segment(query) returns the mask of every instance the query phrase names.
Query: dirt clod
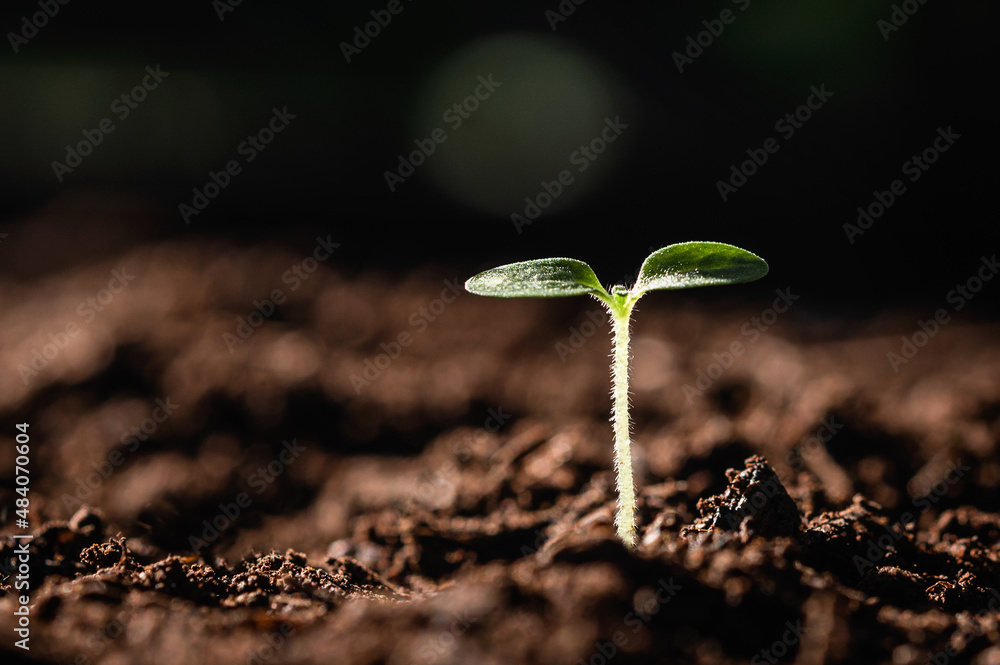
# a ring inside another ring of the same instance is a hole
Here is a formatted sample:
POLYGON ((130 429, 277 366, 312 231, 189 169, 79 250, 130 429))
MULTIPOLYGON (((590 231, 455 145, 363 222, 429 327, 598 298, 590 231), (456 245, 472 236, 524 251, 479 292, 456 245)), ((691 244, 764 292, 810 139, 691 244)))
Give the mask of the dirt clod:
POLYGON ((726 476, 729 484, 723 494, 700 500, 696 506, 702 515, 694 525, 683 530, 682 534, 699 543, 713 535, 722 541, 726 540, 724 534, 734 534, 744 543, 755 537, 772 538, 798 535, 802 525, 802 517, 798 508, 785 489, 773 468, 761 456, 752 456, 746 460, 744 470, 727 469, 726 476))
MULTIPOLYGON (((760 308, 758 303, 721 307, 645 305, 635 331, 634 445, 639 546, 629 551, 614 536, 615 487, 608 393, 608 341, 597 333, 562 360, 554 348, 585 315, 581 304, 457 297, 418 335, 409 320, 442 293, 439 278, 351 277, 322 265, 247 337, 236 337, 238 322, 302 257, 268 248, 239 249, 166 242, 117 257, 137 278, 32 381, 0 379, 0 417, 32 425, 31 541, 0 539, 0 634, 14 635, 16 595, 30 594, 33 662, 210 663, 225 665, 250 662, 443 663, 663 662, 704 665, 762 662, 919 664, 952 650, 951 662, 994 663, 1000 638, 1000 419, 1000 359, 996 326, 969 321, 943 327, 912 361, 893 373, 884 355, 915 320, 909 314, 849 325, 781 316, 703 397, 682 389, 760 308), (377 376, 369 369, 402 330, 413 339, 377 376), (21 547, 27 547, 29 590, 17 588, 21 547), (122 445, 122 434, 144 425, 142 441, 122 445), (81 485, 89 491, 82 507, 73 497, 81 485)), ((106 279, 106 269, 75 267, 54 287, 0 284, 0 351, 14 367, 106 279)), ((11 485, 0 487, 0 506, 15 505, 11 485)))

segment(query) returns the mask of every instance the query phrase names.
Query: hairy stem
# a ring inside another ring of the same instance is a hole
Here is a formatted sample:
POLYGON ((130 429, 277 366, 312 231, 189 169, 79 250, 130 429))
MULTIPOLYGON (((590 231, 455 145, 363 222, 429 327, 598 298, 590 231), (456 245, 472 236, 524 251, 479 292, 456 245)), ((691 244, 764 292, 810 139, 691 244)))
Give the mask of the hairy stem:
POLYGON ((615 519, 615 526, 620 537, 629 549, 635 548, 635 506, 633 474, 631 461, 629 407, 629 331, 631 307, 619 313, 612 312, 612 319, 614 327, 614 343, 612 372, 613 384, 613 404, 612 419, 615 442, 615 465, 619 497, 618 508, 615 519))

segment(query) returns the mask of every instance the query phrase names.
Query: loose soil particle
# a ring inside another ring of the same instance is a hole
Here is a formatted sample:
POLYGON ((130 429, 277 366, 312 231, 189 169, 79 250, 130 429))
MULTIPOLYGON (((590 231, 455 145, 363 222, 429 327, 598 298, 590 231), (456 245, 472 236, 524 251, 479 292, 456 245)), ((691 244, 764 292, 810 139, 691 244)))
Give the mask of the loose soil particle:
MULTIPOLYGON (((348 277, 325 265, 262 326, 229 349, 225 341, 252 302, 280 286, 280 274, 298 257, 265 248, 243 250, 168 243, 136 249, 116 261, 139 275, 71 345, 27 383, 16 374, 0 386, 1 437, 12 438, 14 422, 30 422, 32 435, 31 652, 2 643, 8 662, 247 663, 649 663, 977 663, 1000 663, 1000 456, 1000 360, 996 326, 957 319, 896 374, 884 359, 914 319, 905 313, 872 323, 816 322, 792 310, 748 348, 745 356, 700 395, 683 391, 755 314, 752 302, 710 312, 692 300, 650 299, 635 327, 634 433, 640 543, 631 553, 615 538, 607 359, 609 340, 595 334, 563 361, 553 349, 585 315, 586 302, 491 301, 462 295, 418 335, 408 318, 441 291, 439 277, 348 277), (413 332, 413 343, 374 378, 352 382, 400 331, 413 332), (134 447, 122 445, 123 435, 149 418, 159 399, 177 407, 134 447), (293 439, 302 452, 281 457, 293 439)), ((93 266, 34 287, 2 283, 0 355, 13 368, 101 282, 105 266, 93 266)), ((14 579, 0 585, 0 633, 13 636, 14 579)), ((0 545, 0 565, 13 565, 15 542, 8 535, 0 545)), ((13 485, 0 487, 0 506, 14 505, 13 485)), ((0 468, 11 477, 10 454, 0 468)))

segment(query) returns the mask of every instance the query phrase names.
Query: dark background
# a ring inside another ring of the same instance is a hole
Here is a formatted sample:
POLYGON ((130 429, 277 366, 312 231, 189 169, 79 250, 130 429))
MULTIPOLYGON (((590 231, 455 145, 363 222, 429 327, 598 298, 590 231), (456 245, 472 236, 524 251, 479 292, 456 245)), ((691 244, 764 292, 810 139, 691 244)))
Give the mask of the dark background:
MULTIPOLYGON (((510 261, 562 254, 585 260, 608 283, 636 269, 649 248, 687 240, 719 240, 748 248, 770 261, 771 274, 759 283, 738 287, 759 295, 789 286, 822 315, 865 314, 894 307, 944 308, 947 291, 974 275, 982 257, 996 253, 994 109, 996 8, 988 2, 901 2, 916 12, 885 40, 876 22, 891 19, 893 3, 864 0, 660 3, 584 2, 552 30, 545 12, 560 7, 556 0, 539 3, 436 3, 402 0, 402 11, 347 63, 341 47, 387 3, 283 3, 246 0, 220 18, 213 3, 68 3, 14 54, 9 33, 23 31, 23 17, 40 11, 37 2, 16 1, 4 4, 0 64, 2 143, 0 181, 0 271, 22 280, 119 251, 129 244, 178 236, 227 243, 274 242, 306 256, 320 232, 343 244, 331 266, 356 273, 375 270, 403 274, 417 268, 472 272, 510 261), (297 118, 187 226, 177 209, 236 153, 241 140, 265 126, 274 108, 286 107, 297 118), (570 155, 617 115, 629 127, 537 220, 517 234, 510 216, 569 164, 570 155), (897 177, 906 180, 907 192, 852 245, 842 227, 897 177), (725 203, 715 183, 771 136, 781 148, 725 203), (383 174, 439 126, 449 137, 392 193, 383 174), (117 127, 60 183, 51 165, 107 116, 117 127), (931 145, 941 126, 962 136, 916 183, 900 172, 902 163, 931 145), (125 120, 116 118, 109 105, 157 65, 171 74, 125 120), (472 93, 481 74, 503 84, 455 131, 442 121, 442 112, 472 93), (773 125, 822 85, 835 94, 791 138, 781 138, 773 125), (727 8, 736 18, 680 73, 672 57, 727 8)), ((998 284, 987 284, 968 310, 995 319, 998 284)))

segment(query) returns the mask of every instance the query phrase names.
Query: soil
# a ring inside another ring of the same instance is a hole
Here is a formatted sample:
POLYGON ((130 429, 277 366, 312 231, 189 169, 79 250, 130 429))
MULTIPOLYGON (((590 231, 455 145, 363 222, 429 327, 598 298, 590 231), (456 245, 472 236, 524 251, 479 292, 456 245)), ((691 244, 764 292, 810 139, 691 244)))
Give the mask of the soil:
POLYGON ((45 281, 1 284, 3 374, 0 396, 3 543, 0 560, 8 572, 0 598, 0 630, 5 662, 85 663, 746 663, 1000 663, 1000 454, 1000 327, 959 313, 895 368, 886 357, 916 332, 917 313, 887 314, 871 320, 821 318, 804 296, 783 313, 769 312, 770 297, 709 306, 692 294, 654 294, 642 303, 633 322, 633 422, 640 545, 628 552, 615 537, 607 330, 595 301, 487 300, 454 289, 467 275, 429 268, 402 278, 383 274, 351 275, 276 249, 166 242, 127 251, 106 264, 80 265, 45 281), (16 540, 14 440, 19 422, 30 424, 30 652, 17 648, 16 540), (296 265, 305 278, 281 278, 296 265))

